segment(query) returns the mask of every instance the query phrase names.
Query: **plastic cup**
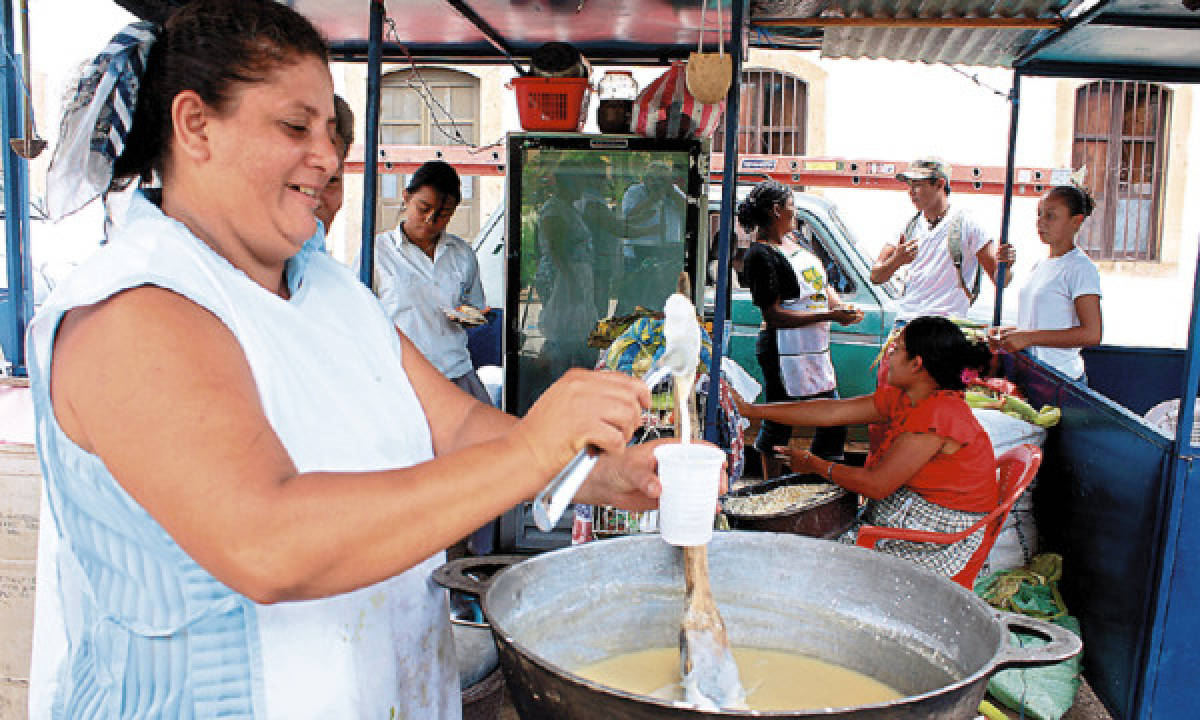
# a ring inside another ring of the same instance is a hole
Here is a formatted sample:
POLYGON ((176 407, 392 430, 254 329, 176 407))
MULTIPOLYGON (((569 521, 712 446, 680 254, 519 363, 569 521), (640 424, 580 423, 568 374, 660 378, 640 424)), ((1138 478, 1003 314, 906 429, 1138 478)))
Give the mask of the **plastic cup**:
POLYGON ((712 536, 715 510, 721 469, 726 459, 725 452, 711 445, 689 444, 670 444, 656 447, 654 453, 658 462, 658 474, 662 489, 659 501, 659 528, 663 540, 670 544, 680 546, 694 546, 707 544, 712 536))

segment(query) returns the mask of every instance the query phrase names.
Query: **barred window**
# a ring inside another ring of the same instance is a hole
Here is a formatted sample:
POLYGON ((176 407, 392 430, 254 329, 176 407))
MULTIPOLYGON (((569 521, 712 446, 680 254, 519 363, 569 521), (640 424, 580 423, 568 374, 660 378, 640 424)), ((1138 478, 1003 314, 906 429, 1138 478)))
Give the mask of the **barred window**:
MULTIPOLYGON (((469 74, 445 68, 421 68, 419 77, 411 70, 402 70, 385 75, 381 82, 380 142, 386 144, 453 145, 455 131, 468 143, 477 142, 479 121, 479 79, 469 74)), ((402 193, 408 176, 380 174, 378 180, 377 228, 393 229, 399 221, 402 204, 402 193)), ((476 191, 477 177, 461 174, 462 200, 447 230, 470 241, 481 225, 476 191)))
MULTIPOLYGON (((806 145, 807 85, 803 80, 789 74, 770 69, 752 68, 743 71, 738 126, 738 153, 756 154, 803 155, 806 145)), ((723 139, 724 125, 723 120, 715 137, 723 139)))
POLYGON ((1076 92, 1072 162, 1073 167, 1087 166, 1086 183, 1096 199, 1096 209, 1079 232, 1079 245, 1095 260, 1157 261, 1161 256, 1160 229, 1166 155, 1166 130, 1171 91, 1155 83, 1103 80, 1081 86, 1076 92))

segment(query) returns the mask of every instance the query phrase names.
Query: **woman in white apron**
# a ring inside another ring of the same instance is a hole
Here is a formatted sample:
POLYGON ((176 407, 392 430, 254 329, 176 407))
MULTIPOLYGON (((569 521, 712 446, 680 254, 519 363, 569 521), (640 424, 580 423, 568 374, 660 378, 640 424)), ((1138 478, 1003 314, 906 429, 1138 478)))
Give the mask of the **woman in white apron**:
POLYGON ((347 269, 312 247, 319 193, 336 169, 333 92, 324 42, 303 16, 272 0, 205 0, 175 11, 162 27, 140 22, 122 31, 86 71, 65 116, 49 179, 51 209, 58 217, 74 211, 123 180, 157 177, 162 189, 138 191, 108 243, 53 293, 31 326, 29 359, 53 542, 42 545, 58 590, 39 613, 30 709, 37 718, 458 718, 461 709, 445 596, 428 578, 445 547, 538 489, 588 442, 608 451, 579 499, 646 510, 658 492, 650 446, 624 447, 650 398, 642 385, 616 373, 573 372, 549 389, 520 422, 473 399, 449 382, 394 328, 371 293, 347 269))
MULTIPOLYGON (((829 351, 830 321, 848 325, 862 321, 862 312, 842 305, 835 291, 827 283, 824 267, 816 256, 793 240, 796 227, 794 199, 790 190, 775 180, 760 182, 738 206, 737 219, 744 229, 757 235, 743 258, 742 282, 749 287, 754 304, 762 310, 765 326, 758 337, 756 356, 764 376, 765 402, 837 397, 836 379, 829 351)), ((777 477, 781 467, 773 448, 789 445, 792 427, 764 420, 754 445, 762 460, 764 478, 777 477)), ((846 433, 845 427, 820 427, 815 430, 811 452, 831 460, 842 460, 846 433)))

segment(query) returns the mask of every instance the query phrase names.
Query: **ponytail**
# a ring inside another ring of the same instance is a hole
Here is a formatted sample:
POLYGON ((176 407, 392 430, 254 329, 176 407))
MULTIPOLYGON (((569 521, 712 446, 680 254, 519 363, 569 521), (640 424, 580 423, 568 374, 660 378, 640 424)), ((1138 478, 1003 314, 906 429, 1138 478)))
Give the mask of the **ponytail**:
POLYGON ((947 390, 962 390, 966 387, 962 372, 969 369, 980 373, 985 372, 991 360, 991 352, 985 341, 969 341, 960 328, 945 317, 923 316, 915 319, 906 325, 903 330, 905 346, 909 356, 921 358, 923 366, 940 388, 947 390))

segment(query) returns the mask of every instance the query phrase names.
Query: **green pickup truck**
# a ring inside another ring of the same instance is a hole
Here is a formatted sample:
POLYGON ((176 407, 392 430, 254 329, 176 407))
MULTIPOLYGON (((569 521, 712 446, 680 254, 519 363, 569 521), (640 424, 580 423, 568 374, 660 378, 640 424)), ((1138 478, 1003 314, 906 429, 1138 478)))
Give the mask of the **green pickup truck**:
MULTIPOLYGON (((833 324, 831 330, 831 352, 838 380, 838 391, 844 398, 868 394, 875 390, 875 372, 872 366, 895 319, 895 300, 900 290, 892 283, 873 285, 869 279, 871 263, 839 216, 835 205, 821 197, 801 192, 794 192, 798 231, 811 249, 824 263, 829 282, 843 300, 863 310, 865 319, 854 325, 833 324)), ((752 302, 749 290, 739 286, 735 274, 731 299, 726 354, 761 382, 762 374, 755 357, 755 344, 762 322, 761 312, 752 302)), ((709 223, 711 234, 715 235, 719 220, 719 195, 709 199, 709 223)), ((734 222, 739 247, 747 247, 751 241, 734 222)), ((708 287, 706 310, 711 318, 714 287, 708 287)), ((739 198, 744 196, 749 188, 739 188, 739 198)))

